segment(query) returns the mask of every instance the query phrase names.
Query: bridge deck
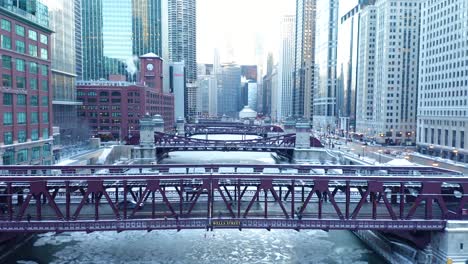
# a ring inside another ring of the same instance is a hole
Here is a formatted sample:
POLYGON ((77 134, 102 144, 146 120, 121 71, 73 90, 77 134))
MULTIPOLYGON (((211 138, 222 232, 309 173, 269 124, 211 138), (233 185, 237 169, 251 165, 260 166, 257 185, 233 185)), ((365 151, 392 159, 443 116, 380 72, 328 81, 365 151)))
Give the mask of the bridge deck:
POLYGON ((0 166, 0 171, 4 173, 0 178, 0 232, 86 231, 147 229, 220 228, 361 229, 412 230, 442 230, 449 219, 467 219, 468 201, 468 179, 462 175, 451 171, 430 167, 338 166, 264 165, 215 165, 77 166, 0 166))

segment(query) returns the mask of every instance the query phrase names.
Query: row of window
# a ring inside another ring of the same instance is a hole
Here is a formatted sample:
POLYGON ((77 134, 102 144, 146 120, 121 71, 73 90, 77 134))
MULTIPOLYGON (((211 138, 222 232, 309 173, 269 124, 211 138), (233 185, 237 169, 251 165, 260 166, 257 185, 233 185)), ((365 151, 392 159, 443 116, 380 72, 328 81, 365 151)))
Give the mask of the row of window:
POLYGON ((24 162, 28 160, 28 155, 30 150, 31 152, 31 159, 34 160, 40 159, 42 153, 42 157, 48 157, 52 154, 51 153, 50 145, 46 144, 46 145, 31 148, 29 151, 29 149, 25 149, 17 151, 15 156, 15 152, 11 150, 12 151, 6 151, 3 156, 3 165, 15 165, 13 164, 24 162), (41 150, 42 148, 42 152, 41 154, 41 150), (16 155, 16 160, 15 158, 16 155))
MULTIPOLYGON (((19 53, 25 54, 27 54, 34 57, 39 57, 42 59, 46 60, 49 58, 48 55, 48 50, 45 48, 38 48, 37 45, 31 44, 28 45, 28 52, 26 53, 26 46, 24 41, 19 40, 15 40, 15 51, 19 53), (40 50, 40 54, 38 56, 38 50, 40 50)), ((0 36, 0 42, 1 48, 12 50, 12 41, 10 37, 2 34, 0 36)))
MULTIPOLYGON (((10 74, 2 74, 2 86, 6 88, 26 89, 26 77, 22 76, 16 76, 15 81, 15 86, 13 86, 13 82, 12 77, 10 74)), ((29 81, 29 89, 32 90, 37 90, 38 88, 38 79, 34 78, 30 78, 29 81)), ((41 84, 41 88, 44 92, 49 90, 48 80, 44 79, 43 79, 39 81, 41 84)))
MULTIPOLYGON (((9 20, 3 19, 1 19, 1 29, 6 31, 11 32, 12 28, 12 24, 9 20)), ((25 37, 25 33, 26 33, 25 27, 21 26, 22 25, 15 24, 15 31, 18 36, 20 36, 25 37)), ((37 41, 38 33, 35 31, 30 29, 26 32, 28 32, 28 38, 32 40, 37 41)), ((39 34, 40 35, 40 39, 39 39, 41 43, 47 45, 48 43, 48 39, 47 35, 39 34)))
MULTIPOLYGON (((3 105, 5 106, 9 106, 13 105, 13 100, 14 94, 10 93, 4 93, 3 96, 3 105)), ((16 105, 21 106, 25 106, 26 104, 26 95, 22 94, 17 94, 16 96, 17 98, 16 105)), ((30 96, 30 105, 33 106, 38 106, 38 96, 30 96)), ((42 96, 41 99, 41 106, 48 106, 49 104, 49 100, 48 96, 42 96)))
POLYGON ((48 76, 48 66, 46 65, 38 64, 35 62, 26 62, 25 60, 17 58, 13 60, 11 56, 3 55, 2 56, 2 67, 6 69, 13 69, 12 64, 14 60, 15 64, 15 67, 17 71, 21 72, 25 72, 26 70, 26 66, 28 63, 29 67, 29 73, 35 74, 39 74, 39 73, 43 76, 48 76))
MULTIPOLYGON (((11 112, 4 112, 3 115, 3 125, 13 125, 13 113, 11 112)), ((17 112, 16 114, 17 120, 17 124, 26 124, 27 120, 27 113, 25 112, 17 112)), ((39 122, 39 113, 37 112, 31 112, 30 121, 31 124, 38 124, 39 122)), ((42 117, 42 123, 48 123, 49 121, 49 113, 47 112, 43 112, 41 113, 42 117)))
MULTIPOLYGON (((10 132, 4 132, 3 137, 3 141, 5 145, 9 145, 13 144, 13 132, 8 131, 10 132)), ((23 143, 27 141, 27 131, 25 130, 20 130, 17 135, 17 139, 18 143, 23 143)), ((36 141, 39 140, 39 129, 33 129, 32 128, 30 137, 32 141, 36 141)), ((42 138, 45 139, 49 138, 49 128, 43 128, 42 131, 42 138)))

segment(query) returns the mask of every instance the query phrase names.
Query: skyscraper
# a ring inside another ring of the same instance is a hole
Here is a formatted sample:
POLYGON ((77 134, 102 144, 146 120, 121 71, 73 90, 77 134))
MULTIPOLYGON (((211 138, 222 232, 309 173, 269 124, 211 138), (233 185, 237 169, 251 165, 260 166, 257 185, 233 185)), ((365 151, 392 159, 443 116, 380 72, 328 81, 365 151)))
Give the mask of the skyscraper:
POLYGON ((232 63, 222 65, 222 70, 221 79, 219 84, 218 95, 218 101, 217 99, 218 107, 218 116, 226 115, 232 117, 237 117, 239 111, 238 104, 238 100, 240 91, 241 79, 241 69, 237 64, 232 63))
POLYGON ((169 48, 170 60, 174 62, 184 62, 186 69, 186 81, 191 83, 196 81, 197 77, 196 50, 196 0, 169 0, 168 10, 169 16, 169 48))
POLYGON ((314 72, 313 68, 315 63, 315 41, 316 19, 316 0, 297 0, 296 5, 296 27, 295 54, 294 77, 293 110, 294 117, 304 117, 307 111, 309 114, 308 119, 313 118, 310 115, 310 109, 312 106, 312 102, 313 76, 314 72), (306 111, 305 108, 310 108, 306 111), (306 99, 306 93, 308 96, 306 99))
POLYGON ((288 15, 283 17, 282 16, 280 31, 280 47, 278 67, 278 89, 276 99, 272 104, 275 104, 277 110, 276 115, 274 118, 275 113, 272 113, 272 118, 279 121, 293 115, 293 96, 294 76, 293 71, 294 67, 295 51, 294 39, 295 33, 295 15, 288 15))
POLYGON ((313 122, 315 128, 324 131, 333 131, 336 126, 336 108, 337 64, 337 40, 338 36, 337 32, 338 28, 338 0, 331 0, 329 1, 318 1, 316 8, 316 24, 321 26, 316 29, 315 56, 315 73, 317 74, 314 79, 314 94, 313 105, 314 109, 313 122))
POLYGON ((466 17, 468 6, 468 0, 455 0, 442 3, 436 1, 423 0, 421 4, 421 21, 418 99, 417 140, 417 147, 422 153, 468 162, 468 148, 466 142, 468 142, 468 62, 467 38, 468 26, 466 22, 466 17))
POLYGON ((376 114, 374 111, 374 92, 376 88, 374 84, 375 56, 376 51, 375 47, 376 39, 376 9, 374 5, 368 5, 360 11, 359 36, 358 51, 357 74, 356 116, 356 132, 357 132, 368 137, 373 137, 378 133, 374 125, 376 121, 376 114))
POLYGON ((128 80, 135 80, 136 78, 138 56, 152 52, 162 57, 161 29, 162 25, 161 12, 161 0, 123 0, 119 1, 107 0, 82 0, 82 33, 83 55, 83 79, 87 80, 105 78, 112 74, 117 74, 126 75, 128 80))
POLYGON ((54 32, 51 37, 52 53, 52 65, 53 113, 53 122, 54 126, 58 126, 60 130, 60 141, 62 145, 66 144, 75 143, 79 140, 84 140, 88 135, 87 130, 82 128, 78 122, 77 115, 77 107, 82 104, 76 101, 76 58, 75 54, 76 50, 75 19, 75 4, 79 1, 55 0, 45 0, 44 3, 48 6, 49 10, 50 27, 54 32))

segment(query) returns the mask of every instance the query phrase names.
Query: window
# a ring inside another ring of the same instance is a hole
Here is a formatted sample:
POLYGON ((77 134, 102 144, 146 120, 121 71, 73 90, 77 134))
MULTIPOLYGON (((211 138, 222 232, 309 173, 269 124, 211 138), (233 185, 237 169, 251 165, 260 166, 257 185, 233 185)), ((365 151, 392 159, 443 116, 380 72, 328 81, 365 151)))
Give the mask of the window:
POLYGON ((21 76, 17 76, 16 79, 16 88, 21 89, 25 89, 26 87, 26 78, 21 76))
POLYGON ((11 69, 12 67, 12 59, 11 57, 6 55, 2 55, 2 67, 7 69, 11 69))
POLYGON ((15 158, 14 151, 8 150, 7 152, 6 150, 3 156, 3 165, 11 165, 15 164, 15 158))
POLYGON ((37 41, 37 32, 32 30, 29 30, 28 33, 29 38, 33 40, 37 41))
POLYGON ((1 19, 1 29, 2 29, 9 32, 11 31, 11 22, 7 20, 3 19, 1 19))
POLYGON ((33 106, 38 106, 38 97, 36 96, 31 96, 30 99, 30 105, 33 106))
POLYGON ((46 80, 41 80, 41 84, 43 92, 44 91, 48 91, 48 81, 46 80))
POLYGON ((21 59, 16 59, 16 70, 19 71, 24 72, 25 70, 25 61, 21 59))
POLYGON ((25 106, 26 104, 26 95, 22 94, 18 94, 17 97, 17 105, 20 106, 25 106))
POLYGON ((19 25, 15 25, 16 34, 20 36, 23 36, 24 38, 25 34, 25 29, 24 27, 19 25))
POLYGON ((31 134, 31 140, 32 140, 34 141, 39 139, 38 130, 39 129, 32 129, 31 134))
POLYGON ((1 41, 1 47, 5 49, 11 49, 11 38, 7 36, 3 35, 0 35, 1 41))
POLYGON ((28 81, 30 81, 30 89, 33 90, 37 90, 37 79, 33 78, 32 78, 28 81))
POLYGON ((13 143, 13 139, 12 132, 4 132, 4 144, 7 145, 8 145, 13 143))
POLYGON ((23 162, 27 160, 28 154, 28 149, 24 149, 17 152, 17 162, 23 162))
POLYGON ((44 139, 48 139, 49 137, 49 132, 48 128, 44 128, 42 131, 42 138, 44 139))
POLYGON ((48 106, 48 97, 46 96, 42 96, 41 101, 41 105, 44 106, 48 106))
POLYGON ((37 124, 38 122, 38 112, 32 112, 31 115, 31 123, 33 124, 37 124))
POLYGON ((48 123, 49 121, 49 117, 48 112, 42 112, 42 117, 43 123, 48 123))
POLYGON ((30 62, 29 68, 29 72, 35 74, 39 73, 38 72, 38 67, 37 63, 33 62, 30 62))
POLYGON ((104 92, 100 92, 99 96, 108 96, 109 95, 108 92, 102 91, 104 92))
POLYGON ((32 56, 37 57, 37 46, 35 45, 29 44, 29 55, 32 56))
POLYGON ((21 143, 26 142, 27 139, 26 132, 25 130, 20 130, 18 133, 18 142, 21 143))
POLYGON ((48 74, 48 66, 46 65, 40 65, 41 69, 41 75, 43 76, 47 76, 48 74))
POLYGON ((11 75, 7 74, 2 74, 2 86, 5 87, 11 87, 12 85, 11 75))
POLYGON ((48 37, 46 35, 40 34, 40 42, 44 44, 48 44, 48 37))
POLYGON ((17 123, 20 124, 26 124, 26 113, 24 112, 18 112, 17 115, 17 123))
POLYGON ((49 59, 48 58, 48 53, 47 49, 43 48, 39 49, 41 50, 41 55, 40 57, 45 60, 49 59))
POLYGON ((20 53, 23 53, 23 55, 26 51, 25 47, 25 43, 24 42, 20 40, 16 40, 16 51, 20 53))
POLYGON ((8 105, 6 106, 12 105, 13 101, 13 94, 9 93, 4 93, 3 96, 3 105, 8 105))
POLYGON ((43 156, 50 156, 51 152, 50 154, 50 146, 51 145, 47 144, 43 146, 43 156))
POLYGON ((34 147, 30 150, 32 150, 32 154, 31 158, 34 160, 36 160, 40 158, 41 147, 34 147))
POLYGON ((3 115, 3 124, 6 125, 12 125, 13 123, 13 117, 12 112, 4 112, 3 115))

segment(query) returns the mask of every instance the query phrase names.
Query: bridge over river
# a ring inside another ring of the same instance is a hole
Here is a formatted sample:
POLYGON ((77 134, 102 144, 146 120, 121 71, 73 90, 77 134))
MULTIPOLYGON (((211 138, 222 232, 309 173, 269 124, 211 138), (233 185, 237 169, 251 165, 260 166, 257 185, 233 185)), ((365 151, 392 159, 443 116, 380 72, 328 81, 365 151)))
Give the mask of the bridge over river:
POLYGON ((391 230, 443 230, 450 219, 468 220, 465 214, 468 200, 468 179, 459 173, 438 168, 419 166, 368 166, 248 165, 187 164, 183 165, 123 165, 101 166, 0 166, 0 232, 23 232, 108 231, 174 229, 219 229, 223 228, 246 229, 250 228, 299 230, 304 229, 391 230))

